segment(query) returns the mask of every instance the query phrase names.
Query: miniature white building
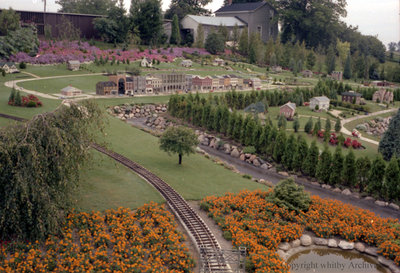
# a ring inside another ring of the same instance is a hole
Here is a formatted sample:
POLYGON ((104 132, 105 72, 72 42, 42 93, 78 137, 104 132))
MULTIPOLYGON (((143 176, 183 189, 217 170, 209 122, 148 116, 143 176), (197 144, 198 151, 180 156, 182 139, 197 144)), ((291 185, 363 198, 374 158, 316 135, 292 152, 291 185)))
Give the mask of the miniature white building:
POLYGON ((181 65, 181 66, 186 67, 192 67, 193 63, 191 60, 182 60, 181 65))
POLYGON ((80 69, 80 64, 81 64, 79 60, 71 60, 67 62, 68 69, 72 71, 76 71, 80 69))
POLYGON ((330 105, 330 99, 325 96, 322 96, 318 97, 313 97, 310 101, 310 109, 315 110, 318 104, 318 109, 321 110, 328 110, 330 105))
POLYGON ((141 67, 152 67, 152 60, 149 58, 144 57, 141 61, 141 67))
POLYGON ((15 63, 11 62, 3 63, 0 62, 0 69, 2 69, 6 72, 5 73, 9 74, 14 73, 18 73, 19 71, 16 66, 15 63))
POLYGON ((64 96, 69 96, 67 97, 73 96, 77 96, 82 95, 82 91, 76 88, 71 86, 72 85, 70 85, 62 89, 61 90, 61 94, 64 96))

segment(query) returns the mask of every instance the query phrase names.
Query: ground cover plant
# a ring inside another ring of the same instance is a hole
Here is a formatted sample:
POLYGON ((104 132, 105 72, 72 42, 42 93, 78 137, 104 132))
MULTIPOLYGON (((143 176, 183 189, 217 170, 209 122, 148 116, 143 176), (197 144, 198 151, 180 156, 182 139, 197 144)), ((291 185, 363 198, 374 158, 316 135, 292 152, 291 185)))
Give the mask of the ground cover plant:
POLYGON ((184 238, 177 230, 173 217, 164 207, 151 202, 134 211, 124 208, 120 208, 116 210, 109 210, 102 214, 98 212, 84 213, 73 212, 68 215, 64 226, 59 236, 49 236, 44 243, 3 242, 0 246, 0 272, 149 272, 190 272, 195 265, 183 242, 184 238))
POLYGON ((247 266, 247 272, 289 272, 289 267, 276 253, 278 245, 282 242, 286 242, 299 239, 305 230, 314 232, 319 237, 327 238, 337 236, 352 242, 360 241, 372 246, 378 246, 378 252, 387 258, 395 261, 400 266, 400 227, 395 219, 385 219, 378 217, 373 213, 362 209, 333 200, 323 199, 315 196, 311 196, 311 202, 307 210, 292 210, 276 205, 269 197, 273 194, 272 190, 267 192, 257 191, 244 191, 238 194, 229 193, 221 197, 210 196, 202 200, 201 208, 207 211, 224 232, 224 237, 231 240, 235 247, 246 246, 249 254, 247 266))

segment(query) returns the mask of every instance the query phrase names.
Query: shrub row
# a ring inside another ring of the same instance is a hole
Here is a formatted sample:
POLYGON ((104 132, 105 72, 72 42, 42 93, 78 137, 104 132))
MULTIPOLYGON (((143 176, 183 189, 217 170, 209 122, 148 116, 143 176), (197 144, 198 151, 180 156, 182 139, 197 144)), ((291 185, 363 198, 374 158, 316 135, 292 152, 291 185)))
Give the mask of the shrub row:
POLYGON ((340 144, 338 145, 333 156, 326 146, 321 155, 315 140, 308 146, 307 142, 301 135, 297 137, 293 134, 288 135, 285 130, 279 130, 269 122, 264 125, 258 120, 249 115, 244 116, 236 112, 230 112, 227 105, 221 103, 217 96, 201 99, 197 93, 194 97, 190 94, 186 96, 175 95, 170 98, 168 109, 171 115, 208 130, 223 134, 245 146, 253 146, 258 154, 271 159, 280 164, 288 171, 300 172, 306 176, 318 178, 320 182, 336 186, 344 186, 358 189, 387 200, 397 200, 400 195, 400 177, 399 171, 400 160, 393 158, 387 167, 385 162, 379 154, 373 161, 367 157, 363 157, 356 160, 352 148, 344 158, 340 144))

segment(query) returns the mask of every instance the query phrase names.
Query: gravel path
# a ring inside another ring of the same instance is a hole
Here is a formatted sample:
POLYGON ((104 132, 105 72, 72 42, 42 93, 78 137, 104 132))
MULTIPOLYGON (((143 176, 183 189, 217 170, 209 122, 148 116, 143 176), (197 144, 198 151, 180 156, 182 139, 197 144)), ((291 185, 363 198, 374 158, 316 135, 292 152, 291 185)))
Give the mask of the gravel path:
MULTIPOLYGON (((366 116, 356 116, 351 118, 345 119, 341 121, 342 126, 341 131, 343 134, 352 135, 352 134, 349 130, 344 127, 344 125, 355 120, 360 119, 367 117, 376 116, 387 113, 398 111, 398 110, 399 109, 396 108, 392 109, 384 110, 372 113, 366 116)), ((360 139, 367 142, 377 145, 379 145, 379 142, 360 136, 360 139)))
MULTIPOLYGON (((362 208, 369 210, 382 217, 387 218, 391 217, 392 218, 400 219, 400 211, 387 207, 380 207, 370 200, 360 199, 353 196, 348 196, 329 190, 324 189, 319 186, 311 184, 308 180, 301 178, 295 178, 296 183, 304 186, 305 190, 309 192, 313 195, 316 195, 325 198, 336 200, 362 208)), ((218 158, 234 166, 242 173, 248 174, 255 178, 268 180, 275 184, 281 180, 287 178, 287 177, 281 175, 272 170, 265 170, 240 160, 240 159, 231 157, 231 156, 206 146, 200 146, 200 148, 209 154, 218 158)))

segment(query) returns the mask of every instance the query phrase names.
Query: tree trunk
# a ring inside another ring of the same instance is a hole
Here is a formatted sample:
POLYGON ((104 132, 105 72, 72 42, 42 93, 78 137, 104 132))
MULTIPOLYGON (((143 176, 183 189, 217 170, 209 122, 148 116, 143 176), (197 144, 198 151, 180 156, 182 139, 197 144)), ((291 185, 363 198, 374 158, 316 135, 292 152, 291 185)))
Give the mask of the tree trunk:
POLYGON ((179 163, 181 166, 182 160, 182 154, 179 154, 179 163))

